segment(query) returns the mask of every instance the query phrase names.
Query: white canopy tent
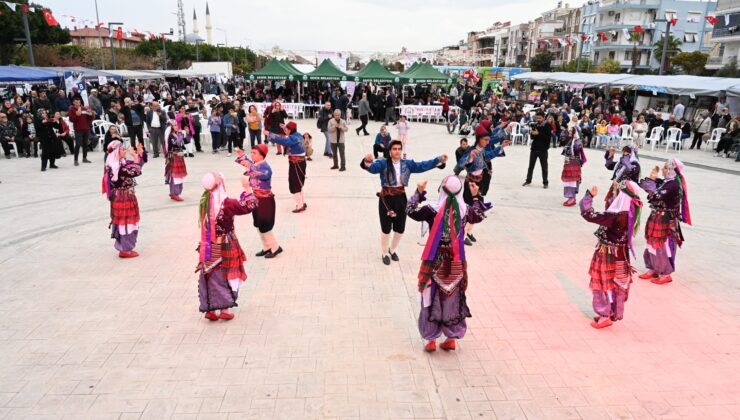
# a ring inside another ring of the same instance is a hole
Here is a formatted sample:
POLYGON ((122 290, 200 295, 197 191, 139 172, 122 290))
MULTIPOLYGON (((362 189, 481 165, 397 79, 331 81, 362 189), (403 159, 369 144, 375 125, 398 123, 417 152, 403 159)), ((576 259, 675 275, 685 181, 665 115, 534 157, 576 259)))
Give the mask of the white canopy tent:
POLYGON ((133 70, 106 70, 106 72, 115 74, 123 79, 130 80, 134 80, 136 79, 141 80, 164 79, 163 75, 153 71, 133 70))
POLYGON ((609 84, 616 87, 623 87, 638 90, 675 95, 710 96, 716 96, 726 94, 730 89, 739 85, 740 81, 736 78, 705 77, 685 75, 662 76, 650 75, 640 75, 620 79, 609 84))
POLYGON ((576 84, 582 84, 586 88, 603 86, 608 85, 614 85, 616 81, 630 77, 630 75, 622 74, 590 73, 581 73, 559 72, 548 73, 544 72, 528 72, 515 75, 510 78, 517 80, 551 83, 576 84))

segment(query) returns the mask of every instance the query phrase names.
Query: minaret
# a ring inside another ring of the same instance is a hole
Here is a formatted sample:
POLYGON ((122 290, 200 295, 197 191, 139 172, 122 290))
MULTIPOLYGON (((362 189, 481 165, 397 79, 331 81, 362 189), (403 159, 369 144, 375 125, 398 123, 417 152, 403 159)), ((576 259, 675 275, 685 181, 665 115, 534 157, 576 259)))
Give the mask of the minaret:
POLYGON ((193 27, 192 31, 195 36, 196 34, 196 38, 199 34, 199 30, 197 18, 195 9, 194 8, 193 15, 193 27))
POLYGON ((206 3, 206 24, 205 24, 207 39, 207 43, 211 45, 213 45, 212 38, 212 29, 211 18, 208 3, 206 3))

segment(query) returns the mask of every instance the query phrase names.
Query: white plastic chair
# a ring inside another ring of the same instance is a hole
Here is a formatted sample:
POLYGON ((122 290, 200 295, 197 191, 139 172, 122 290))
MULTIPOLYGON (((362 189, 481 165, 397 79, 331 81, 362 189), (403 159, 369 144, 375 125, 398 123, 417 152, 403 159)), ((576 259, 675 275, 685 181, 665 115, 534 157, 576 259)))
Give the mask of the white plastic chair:
POLYGON ((656 144, 659 144, 662 139, 663 133, 663 127, 654 127, 651 132, 649 137, 645 137, 646 145, 649 144, 651 145, 651 150, 654 150, 656 144))
POLYGON ((109 122, 101 120, 93 121, 93 132, 99 136, 100 140, 98 143, 98 151, 103 151, 104 142, 104 138, 109 129, 113 124, 109 122))
POLYGON ((705 149, 704 147, 705 152, 708 148, 710 151, 714 150, 714 147, 709 147, 711 143, 712 144, 716 146, 719 142, 722 135, 726 132, 726 128, 716 128, 712 130, 712 131, 710 139, 705 143, 705 149))
POLYGON ((18 147, 15 141, 11 142, 8 142, 8 146, 9 146, 13 153, 15 153, 16 158, 19 158, 18 147))
POLYGON ((620 126, 620 147, 624 144, 629 144, 633 142, 632 129, 631 125, 624 124, 620 126))
POLYGON ((667 136, 666 153, 672 145, 677 145, 680 154, 682 147, 682 141, 680 137, 682 133, 681 129, 674 127, 670 127, 667 132, 667 136))
POLYGON ((517 144, 517 140, 521 141, 523 145, 524 143, 524 136, 521 132, 519 123, 513 122, 509 124, 510 131, 510 135, 511 143, 513 144, 517 144))

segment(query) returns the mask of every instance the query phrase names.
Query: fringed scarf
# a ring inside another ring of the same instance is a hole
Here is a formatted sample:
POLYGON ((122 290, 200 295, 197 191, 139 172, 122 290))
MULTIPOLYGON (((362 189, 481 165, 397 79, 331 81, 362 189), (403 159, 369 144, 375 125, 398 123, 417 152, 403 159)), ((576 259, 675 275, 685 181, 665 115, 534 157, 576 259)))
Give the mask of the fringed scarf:
POLYGON ((199 250, 199 262, 204 263, 211 259, 211 253, 212 243, 216 241, 216 222, 226 195, 223 174, 212 172, 205 175, 202 182, 205 189, 201 197, 199 207, 199 226, 201 229, 201 234, 199 250))
POLYGON ((102 178, 102 194, 105 194, 109 201, 112 197, 112 183, 118 180, 121 163, 124 159, 120 158, 120 152, 121 148, 125 148, 125 146, 122 142, 115 140, 110 143, 107 148, 108 155, 107 155, 102 178), (108 171, 109 167, 111 172, 111 176, 108 176, 108 171))
POLYGON ((608 213, 616 213, 628 211, 628 225, 627 240, 629 249, 635 259, 636 257, 632 240, 636 235, 639 230, 641 215, 641 211, 643 204, 639 197, 637 184, 632 181, 626 181, 620 184, 619 193, 607 210, 608 213))
POLYGON ((453 261, 459 262, 465 261, 464 244, 464 231, 462 227, 467 208, 458 197, 462 190, 455 192, 449 191, 445 185, 446 178, 441 189, 441 193, 440 198, 436 206, 437 213, 433 224, 429 232, 430 234, 424 249, 422 256, 422 261, 434 261, 438 250, 441 239, 444 237, 450 238, 453 257, 453 261))
POLYGON ((682 172, 683 172, 684 165, 680 160, 673 158, 669 163, 669 168, 675 170, 675 178, 679 187, 679 196, 681 212, 681 221, 690 225, 692 225, 688 197, 687 187, 685 177, 682 172))

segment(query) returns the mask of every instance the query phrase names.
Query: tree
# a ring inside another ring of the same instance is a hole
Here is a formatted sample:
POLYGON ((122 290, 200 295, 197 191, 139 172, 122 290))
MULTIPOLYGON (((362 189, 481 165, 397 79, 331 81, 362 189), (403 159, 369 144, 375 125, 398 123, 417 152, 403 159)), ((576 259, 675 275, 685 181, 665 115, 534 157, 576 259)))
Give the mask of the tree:
POLYGON ((637 32, 631 32, 630 35, 629 41, 633 43, 631 73, 635 74, 637 63, 637 43, 641 41, 642 37, 642 34, 637 32))
POLYGON ((550 52, 544 52, 535 55, 530 61, 529 67, 530 66, 531 71, 547 72, 551 71, 551 62, 554 58, 550 52))
POLYGON ((738 62, 736 57, 732 57, 730 61, 717 71, 715 75, 717 77, 740 77, 740 70, 738 67, 738 62))
POLYGON ((685 73, 692 75, 701 75, 705 70, 705 66, 708 58, 708 54, 697 51, 691 52, 682 52, 674 56, 672 60, 673 64, 681 66, 685 73))
POLYGON ((575 71, 586 72, 593 71, 594 67, 590 59, 586 58, 578 58, 567 63, 563 67, 563 71, 568 72, 577 72, 575 71))
MULTIPOLYGON (((9 8, 4 2, 0 2, 0 64, 5 65, 10 64, 19 45, 24 45, 25 41, 15 41, 19 38, 24 38, 25 34, 22 18, 24 12, 20 4, 18 4, 15 11, 9 8)), ((34 45, 42 45, 65 44, 71 42, 69 31, 58 26, 52 27, 48 26, 43 15, 42 7, 32 4, 28 14, 28 21, 31 40, 34 45)), ((24 61, 16 64, 31 64, 24 61)))
MULTIPOLYGON (((668 41, 668 48, 666 54, 666 65, 663 70, 665 73, 669 67, 670 69, 671 58, 681 52, 681 48, 682 41, 676 38, 669 34, 668 41)), ((657 40, 654 44, 656 48, 654 57, 659 63, 662 59, 664 39, 662 36, 661 39, 657 40)))
POLYGON ((606 59, 600 63, 597 69, 597 73, 607 73, 616 74, 621 72, 621 67, 620 63, 616 60, 612 59, 606 59))

